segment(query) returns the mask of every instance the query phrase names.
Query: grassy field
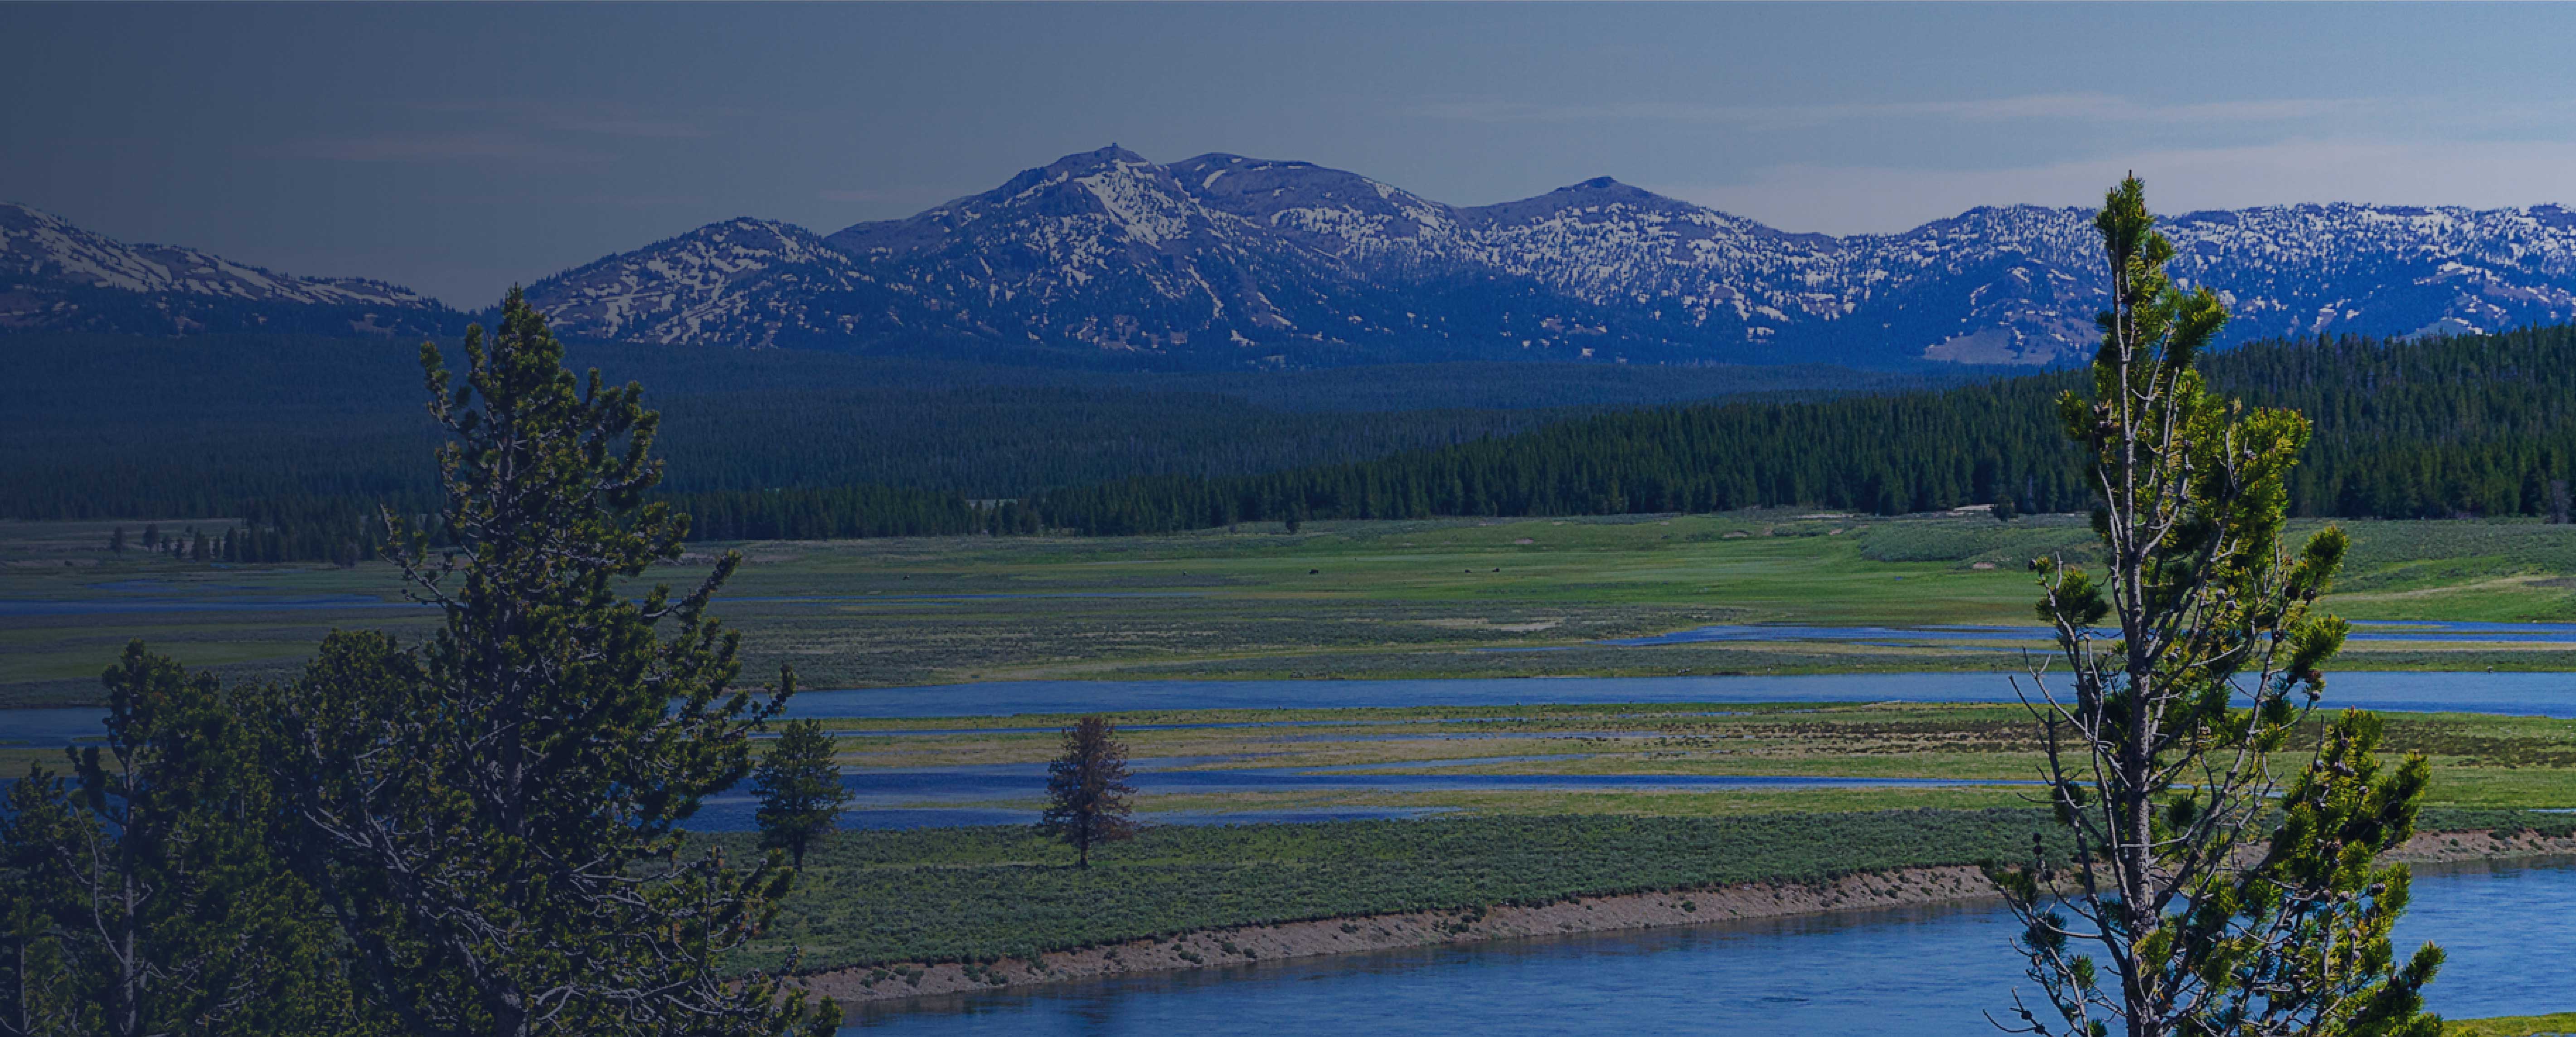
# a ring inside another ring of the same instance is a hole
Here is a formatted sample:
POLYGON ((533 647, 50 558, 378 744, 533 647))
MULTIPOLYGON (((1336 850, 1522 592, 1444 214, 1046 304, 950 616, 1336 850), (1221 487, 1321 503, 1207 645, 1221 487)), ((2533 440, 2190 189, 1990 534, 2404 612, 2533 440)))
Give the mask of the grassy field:
MULTIPOLYGON (((1606 519, 1326 523, 1154 538, 909 540, 711 545, 665 575, 677 584, 703 573, 715 547, 738 546, 749 560, 719 608, 745 636, 753 674, 791 662, 811 687, 865 687, 983 679, 1635 675, 2005 669, 2016 661, 2012 637, 1874 644, 1794 638, 1633 648, 1592 643, 1724 623, 1892 626, 2029 623, 2029 557, 2091 550, 2078 519, 1739 513, 1606 519)), ((1440 821, 1156 828, 1082 872, 1023 828, 844 834, 821 850, 778 939, 806 946, 808 967, 1002 955, 1222 925, 1501 903, 1971 861, 2025 850, 2038 822, 2018 788, 1986 787, 1489 791, 1320 790, 1142 796, 1144 811, 1438 809, 1440 821)), ((1119 723, 1275 725, 1127 732, 1136 758, 1197 758, 1199 768, 1385 767, 1406 773, 1779 775, 2028 780, 2036 762, 2026 718, 2013 706, 1876 704, 1695 706, 1662 704, 1125 713, 1119 723)), ((107 523, 0 524, 0 704, 94 703, 96 674, 131 637, 237 679, 283 676, 334 627, 423 632, 431 616, 405 604, 385 567, 210 567, 105 552, 107 523)), ((2576 529, 2523 522, 2352 523, 2358 546, 2333 608, 2364 620, 2576 621, 2576 529)), ((2427 825, 2576 826, 2569 815, 2491 812, 2576 807, 2576 723, 2488 715, 2392 715, 2390 749, 2427 753, 2435 769, 2427 825)), ((1067 717, 835 721, 844 766, 856 769, 1037 762, 1056 750, 1049 727, 1067 717)), ((2339 669, 2576 669, 2576 643, 2355 642, 2339 669)), ((0 747, 0 769, 58 753, 0 747)))
MULTIPOLYGON (((2033 779, 2040 759, 2029 718, 2015 705, 1792 704, 1656 705, 1172 712, 1118 714, 1131 754, 1140 760, 1184 758, 1189 770, 1342 768, 1364 773, 1455 775, 1731 775, 2013 781, 2033 779), (1253 726, 1134 729, 1140 725, 1221 725, 1253 726)), ((1301 790, 1296 792, 1158 794, 1139 797, 1141 810, 1213 813, 1283 809, 1430 808, 1474 814, 1708 816, 1882 809, 1891 806, 1958 808, 2025 805, 2027 792, 2006 787, 1937 788, 1536 791, 1301 790)), ((2468 714, 2387 714, 2387 753, 2425 753, 2435 772, 2427 803, 2437 808, 2556 809, 2576 807, 2576 724, 2549 719, 2468 714)), ((973 731, 979 727, 1043 727, 1070 717, 1024 717, 834 722, 845 768, 925 768, 1042 762, 1059 751, 1051 731, 973 731), (905 729, 964 731, 952 734, 904 734, 905 729)), ((1035 782, 1027 796, 971 805, 1022 808, 1036 803, 1035 782)), ((2288 750, 2303 760, 2311 739, 2294 739, 2288 750)))
MULTIPOLYGON (((2038 516, 2003 525, 1981 515, 1884 518, 1746 511, 1719 515, 1527 520, 1315 523, 1292 535, 1276 527, 1147 538, 928 539, 715 545, 665 574, 675 584, 701 574, 715 547, 738 546, 748 558, 720 613, 745 633, 754 673, 792 662, 812 687, 859 687, 1007 678, 1221 678, 1632 675, 1987 669, 2010 665, 2013 642, 1872 645, 1791 639, 1610 649, 1591 642, 1724 623, 1847 625, 2028 624, 2031 557, 2055 551, 2089 554, 2089 534, 2073 516, 2038 516)), ((246 678, 284 674, 332 627, 421 628, 427 617, 409 608, 331 606, 399 600, 386 567, 204 566, 106 552, 109 523, 0 523, 0 705, 94 702, 94 675, 126 640, 141 636, 190 663, 246 678), (21 602, 133 603, 138 599, 192 601, 205 610, 31 615, 21 602), (319 607, 275 608, 278 598, 321 599, 319 607)), ((2357 548, 2333 607, 2355 620, 2576 620, 2576 528, 2512 521, 2352 522, 2357 548)), ((2576 669, 2576 643, 2355 643, 2346 669, 2576 669)))
POLYGON ((1098 856, 1090 870, 1072 868, 1062 848, 1018 828, 846 834, 811 856, 774 949, 803 946, 806 965, 815 969, 910 960, 980 960, 1225 926, 1415 910, 1456 909, 1753 881, 1812 881, 1860 871, 1960 864, 2028 851, 2032 833, 2049 827, 2038 811, 2004 810, 1707 818, 1538 817, 1156 829, 1098 856))
POLYGON ((2503 1017, 2473 1020, 2445 1020, 2443 1032, 2447 1037, 2560 1037, 2576 1033, 2576 1013, 2558 1013, 2544 1016, 2503 1017))
MULTIPOLYGON (((843 834, 814 852, 765 955, 801 945, 806 967, 820 969, 905 961, 1027 959, 1038 952, 1229 926, 1419 910, 1455 910, 1747 882, 1811 882, 1855 873, 2019 858, 2029 852, 2033 835, 2056 840, 2057 830, 2040 810, 1908 810, 1739 817, 1512 817, 1155 829, 1096 855, 1091 869, 1072 868, 1068 850, 1016 827, 843 834)), ((2423 824, 2433 831, 2519 826, 2556 835, 2576 831, 2576 817, 2430 811, 2423 824)))

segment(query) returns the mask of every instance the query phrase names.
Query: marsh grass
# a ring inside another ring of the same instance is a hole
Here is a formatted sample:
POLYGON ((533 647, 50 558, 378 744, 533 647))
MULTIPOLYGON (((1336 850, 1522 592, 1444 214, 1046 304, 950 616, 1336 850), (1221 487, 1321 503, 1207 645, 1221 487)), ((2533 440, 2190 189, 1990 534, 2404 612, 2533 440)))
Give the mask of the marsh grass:
MULTIPOLYGON (((1603 648, 1589 642, 1721 623, 2029 625, 2029 558, 2060 549, 2083 558, 2091 537, 2079 516, 2029 516, 2004 525, 1982 515, 1875 517, 1775 510, 1595 518, 1310 523, 1294 536, 1273 525, 1134 538, 938 538, 696 545, 661 578, 684 585, 730 546, 748 557, 716 611, 744 635, 750 672, 792 662, 810 687, 868 687, 1009 678, 1200 679, 1692 675, 2009 669, 2018 659, 1999 643, 1904 647, 1796 641, 1603 648)), ((2538 620, 2576 618, 2576 528, 2519 520, 2348 522, 2357 546, 2331 607, 2354 619, 2538 620)), ((0 616, 0 705, 96 703, 95 672, 136 636, 230 678, 258 679, 291 673, 327 629, 387 627, 417 637, 429 618, 390 608, 263 610, 249 604, 221 611, 0 616)), ((385 566, 209 566, 106 551, 109 530, 125 522, 0 523, 0 602, 356 596, 390 601, 395 583, 385 566)), ((2355 643, 2347 664, 2382 669, 2576 669, 2576 650, 2516 644, 2425 644, 2355 643)), ((220 528, 221 522, 160 522, 165 531, 220 528)))

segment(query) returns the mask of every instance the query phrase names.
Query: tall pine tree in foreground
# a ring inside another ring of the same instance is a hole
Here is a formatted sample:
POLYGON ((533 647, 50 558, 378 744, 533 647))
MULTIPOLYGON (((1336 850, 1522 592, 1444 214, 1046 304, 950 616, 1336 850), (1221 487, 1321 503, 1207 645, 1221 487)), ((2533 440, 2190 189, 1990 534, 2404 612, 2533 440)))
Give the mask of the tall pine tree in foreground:
POLYGON ((2389 931, 2408 900, 2408 870, 2377 859, 2410 836, 2428 771, 2420 755, 2388 769, 2374 755, 2381 731, 2374 716, 2348 711, 2327 728, 2306 767, 2282 788, 2272 762, 2324 692, 2319 666, 2339 649, 2348 625, 2313 608, 2346 551, 2346 535, 2330 526, 2293 552, 2282 543, 2286 479, 2309 432, 2299 413, 2234 406, 2207 393, 2194 361, 2229 315, 2207 288, 2185 295, 2162 272, 2173 248, 2154 228, 2134 177, 2109 193, 2097 220, 2114 282, 2088 398, 2068 392, 2058 408, 2068 435, 2085 447, 2106 571, 2099 578, 2054 559, 2039 560, 2041 618, 2054 628, 2062 677, 2036 666, 2021 692, 2040 724, 2056 819, 2073 830, 2074 859, 1990 869, 2026 929, 2019 942, 2047 1004, 2017 1000, 2008 1029, 2048 1035, 2435 1035, 2440 1021, 2421 1012, 2420 989, 2441 961, 2430 945, 2398 964, 2389 931))
POLYGON ((446 502, 435 518, 443 547, 388 514, 389 551, 417 599, 441 608, 444 622, 428 644, 408 649, 379 634, 334 634, 279 704, 289 753, 278 762, 308 839, 296 859, 343 926, 368 994, 406 1033, 421 1035, 758 1035, 829 1031, 839 1014, 826 1003, 818 1011, 773 978, 729 974, 725 956, 759 937, 793 876, 778 856, 745 868, 692 844, 676 824, 750 771, 749 733, 782 706, 789 689, 735 690, 737 639, 705 614, 709 599, 739 563, 731 554, 686 595, 626 582, 678 556, 687 520, 643 499, 661 473, 649 454, 658 421, 635 388, 577 382, 539 314, 514 289, 494 333, 468 332, 463 379, 453 379, 433 346, 422 347, 433 416, 452 438, 438 455, 446 502))
POLYGON ((1127 750, 1105 717, 1085 716, 1063 732, 1063 753, 1050 764, 1048 787, 1049 805, 1042 815, 1041 829, 1075 847, 1079 867, 1087 868, 1090 851, 1099 844, 1131 838, 1136 830, 1128 800, 1135 790, 1127 783, 1127 750))

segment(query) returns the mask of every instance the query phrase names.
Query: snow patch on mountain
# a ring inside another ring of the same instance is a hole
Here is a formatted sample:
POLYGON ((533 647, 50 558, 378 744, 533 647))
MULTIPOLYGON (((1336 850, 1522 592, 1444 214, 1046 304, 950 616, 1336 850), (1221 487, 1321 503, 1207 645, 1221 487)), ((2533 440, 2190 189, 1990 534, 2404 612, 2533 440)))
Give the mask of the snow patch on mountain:
POLYGON ((294 277, 239 263, 193 249, 172 246, 122 243, 87 231, 49 213, 23 205, 0 203, 0 280, 21 287, 47 285, 144 293, 169 293, 265 302, 434 308, 437 302, 408 289, 364 279, 294 277))
POLYGON ((0 203, 0 329, 47 329, 172 334, 200 331, 283 330, 329 333, 384 333, 449 327, 456 315, 433 299, 401 287, 366 279, 297 277, 183 247, 126 243, 84 230, 55 215, 23 205, 0 203))
MULTIPOLYGON (((1935 362, 2038 365, 2081 360, 2093 347, 2106 279, 2089 211, 2035 206, 1986 206, 1900 233, 1840 237, 1792 233, 1600 177, 1511 203, 1461 208, 1316 163, 1210 153, 1163 166, 1114 145, 1023 171, 998 187, 901 219, 858 224, 823 237, 774 221, 731 220, 547 279, 530 293, 569 334, 662 343, 845 348, 1111 351, 1191 364, 1259 366, 1500 357, 1692 362, 1828 361, 1880 367, 1935 362)), ((2180 283, 2215 290, 2235 310, 2229 341, 2276 335, 2435 333, 2576 320, 2576 211, 2305 205, 2184 214, 2165 221, 2180 283)), ((98 283, 176 283, 188 279, 120 254, 60 264, 98 283)))

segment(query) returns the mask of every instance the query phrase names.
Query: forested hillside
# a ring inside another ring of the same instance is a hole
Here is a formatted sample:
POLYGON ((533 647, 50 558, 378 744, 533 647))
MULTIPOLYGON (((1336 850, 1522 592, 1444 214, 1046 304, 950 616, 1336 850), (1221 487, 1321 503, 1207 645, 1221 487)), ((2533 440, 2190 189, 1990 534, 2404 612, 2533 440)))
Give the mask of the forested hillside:
MULTIPOLYGON (((2087 501, 2050 403, 2076 376, 2057 372, 1932 391, 1825 369, 1634 368, 1533 365, 1427 365, 1262 375, 1111 375, 790 353, 589 346, 573 359, 643 383, 664 414, 665 495, 694 516, 697 539, 823 538, 1057 530, 1116 535, 1288 519, 1624 513, 1794 506, 1898 513, 2004 501, 2022 510, 2068 511, 2087 501)), ((278 337, 185 340, 21 336, 10 341, 0 420, 0 515, 19 518, 251 519, 256 533, 210 547, 213 559, 351 558, 366 549, 359 520, 378 502, 423 511, 432 482, 414 346, 278 337)), ((2317 430, 2293 487, 2295 510, 2311 516, 2545 515, 2576 454, 2576 330, 2558 328, 2404 343, 2357 338, 2254 344, 2209 359, 2220 389, 2254 404, 2297 407, 2317 430)))
MULTIPOLYGON (((2023 510, 2069 511, 2087 503, 2051 400, 2076 384, 2074 373, 2053 373, 1937 392, 1795 403, 1724 403, 1601 415, 1516 434, 1363 462, 1223 479, 1149 478, 1045 494, 1031 502, 1049 525, 1105 534, 1157 531, 1260 520, 1706 511, 1759 506, 1812 506, 1889 514, 2005 501, 2023 510)), ((2295 407, 2315 421, 2315 437, 2292 487, 2294 509, 2306 515, 2402 517, 2545 514, 2552 510, 2551 481, 2568 479, 2576 448, 2576 331, 2565 327, 2401 343, 2350 337, 2252 345, 2210 358, 2206 367, 2218 388, 2251 404, 2295 407)))
MULTIPOLYGON (((969 503, 1154 474, 1223 477, 1365 458, 1501 435, 1600 410, 1731 395, 1801 396, 1921 386, 1925 380, 1828 368, 1633 368, 1611 365, 1457 364, 1235 374, 1149 374, 1005 367, 802 352, 588 344, 570 350, 574 368, 598 366, 611 381, 638 380, 665 417, 659 449, 669 461, 666 484, 704 537, 811 537, 956 532, 989 527, 1034 528, 1026 515, 992 514, 969 503)), ((331 529, 245 539, 246 558, 327 558, 346 551, 344 523, 379 502, 422 511, 435 484, 416 342, 368 338, 204 336, 181 339, 62 334, 0 336, 0 518, 263 519, 331 529)))

